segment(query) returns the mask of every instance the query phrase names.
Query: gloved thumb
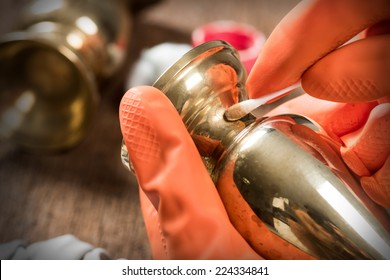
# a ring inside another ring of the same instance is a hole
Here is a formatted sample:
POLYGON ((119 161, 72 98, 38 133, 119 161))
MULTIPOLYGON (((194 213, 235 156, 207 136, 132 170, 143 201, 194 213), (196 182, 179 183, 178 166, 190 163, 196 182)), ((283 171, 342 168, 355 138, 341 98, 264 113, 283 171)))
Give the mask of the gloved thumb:
POLYGON ((152 253, 155 258, 186 259, 251 259, 259 257, 232 226, 216 189, 203 164, 198 152, 179 115, 167 97, 156 88, 145 86, 130 89, 124 96, 120 105, 120 120, 122 132, 128 151, 130 160, 134 169, 141 191, 143 213, 152 249, 152 253))

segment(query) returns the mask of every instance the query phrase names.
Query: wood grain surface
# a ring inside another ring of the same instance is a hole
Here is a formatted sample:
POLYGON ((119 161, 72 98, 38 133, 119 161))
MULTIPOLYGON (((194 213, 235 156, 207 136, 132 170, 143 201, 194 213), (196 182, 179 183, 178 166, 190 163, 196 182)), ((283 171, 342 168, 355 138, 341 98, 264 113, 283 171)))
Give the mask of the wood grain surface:
MULTIPOLYGON (((251 24, 268 36, 279 21, 298 1, 267 0, 196 0, 163 0, 131 15, 134 26, 131 35, 131 45, 126 69, 116 77, 116 81, 101 89, 101 99, 94 122, 85 140, 72 150, 59 154, 32 154, 21 150, 12 143, 0 142, 0 243, 22 238, 28 242, 34 242, 69 233, 95 246, 107 249, 113 258, 144 259, 151 258, 150 250, 140 209, 137 182, 133 175, 123 168, 120 159, 121 134, 118 119, 118 107, 121 97, 126 90, 123 85, 132 64, 138 57, 142 49, 163 42, 190 42, 191 31, 200 25, 212 21, 224 19, 234 20, 251 24)), ((9 32, 17 19, 18 12, 26 1, 2 0, 0 4, 0 33, 9 32)))

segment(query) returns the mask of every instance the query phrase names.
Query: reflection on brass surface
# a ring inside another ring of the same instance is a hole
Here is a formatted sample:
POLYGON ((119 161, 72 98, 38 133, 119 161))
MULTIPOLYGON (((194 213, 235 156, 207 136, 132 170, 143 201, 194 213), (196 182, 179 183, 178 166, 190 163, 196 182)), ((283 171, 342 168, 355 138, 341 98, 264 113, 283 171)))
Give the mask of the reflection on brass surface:
POLYGON ((374 203, 366 196, 358 182, 345 165, 339 154, 339 144, 328 136, 316 123, 303 116, 295 115, 282 115, 268 118, 256 119, 250 115, 235 122, 228 122, 223 116, 225 109, 237 102, 247 99, 245 88, 246 75, 235 50, 224 41, 214 41, 206 43, 191 50, 161 76, 154 85, 166 94, 180 114, 200 153, 223 201, 233 225, 256 251, 265 258, 280 259, 390 259, 389 217, 385 210, 374 203))
POLYGON ((97 92, 97 80, 107 78, 117 71, 124 59, 129 33, 129 17, 122 5, 122 1, 76 0, 38 0, 31 3, 20 15, 17 31, 6 34, 0 38, 0 139, 7 139, 25 148, 35 151, 50 151, 71 148, 83 138, 91 121, 98 97, 97 92))

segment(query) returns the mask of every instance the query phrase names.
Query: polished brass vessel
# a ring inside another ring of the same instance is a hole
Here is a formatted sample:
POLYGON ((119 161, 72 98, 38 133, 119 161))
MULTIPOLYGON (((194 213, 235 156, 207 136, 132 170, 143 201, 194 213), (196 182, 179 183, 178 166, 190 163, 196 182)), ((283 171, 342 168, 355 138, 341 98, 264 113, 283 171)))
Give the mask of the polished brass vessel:
MULTIPOLYGON (((224 41, 212 41, 192 49, 171 67, 153 85, 167 95, 181 116, 198 149, 223 201, 233 225, 256 251, 266 258, 370 259, 390 259, 389 215, 385 210, 371 201, 362 190, 357 180, 344 164, 338 152, 341 144, 331 138, 313 121, 301 115, 284 115, 256 119, 250 115, 231 123, 224 118, 225 109, 232 105, 248 98, 245 88, 246 74, 235 49, 224 41), (285 254, 284 250, 291 250, 293 254, 285 254)), ((128 160, 125 146, 122 146, 122 160, 126 164, 128 160)))
POLYGON ((19 16, 17 31, 6 34, 0 38, 0 139, 7 139, 27 149, 35 151, 53 151, 71 148, 83 138, 90 124, 98 98, 97 89, 98 81, 111 77, 123 64, 127 46, 129 40, 130 18, 122 1, 78 0, 38 0, 31 3, 19 16))

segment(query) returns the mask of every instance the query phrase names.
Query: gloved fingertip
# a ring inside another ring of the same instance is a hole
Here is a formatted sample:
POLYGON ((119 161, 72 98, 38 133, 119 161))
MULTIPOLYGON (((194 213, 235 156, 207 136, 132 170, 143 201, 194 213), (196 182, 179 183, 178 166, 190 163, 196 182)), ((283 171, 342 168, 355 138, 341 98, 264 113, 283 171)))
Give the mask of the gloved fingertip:
MULTIPOLYGON (((166 97, 161 92, 155 88, 150 86, 141 86, 132 88, 126 92, 121 101, 119 113, 120 123, 122 133, 128 152, 129 159, 138 179, 139 183, 149 180, 159 165, 161 152, 160 139, 158 139, 157 128, 154 119, 154 114, 160 114, 160 108, 162 103, 167 103, 166 97)), ((149 191, 148 196, 156 208, 158 204, 158 196, 149 191)), ((169 111, 170 106, 167 106, 169 111)))
POLYGON ((373 177, 362 177, 361 179, 361 183, 364 190, 372 200, 376 202, 378 204, 386 208, 390 208, 390 198, 385 192, 383 188, 377 180, 373 177))
POLYGON ((146 159, 150 157, 154 157, 154 152, 158 152, 158 148, 154 141, 155 136, 149 119, 145 113, 145 105, 142 99, 142 95, 154 91, 154 88, 145 86, 147 87, 135 87, 127 91, 121 100, 119 113, 121 129, 126 145, 131 150, 133 155, 137 155, 142 159, 146 159), (138 141, 141 139, 145 141, 138 141))
POLYGON ((382 206, 386 208, 390 209, 390 159, 389 157, 383 167, 376 172, 373 176, 363 177, 361 179, 361 183, 363 188, 370 198, 382 206))
POLYGON ((341 152, 342 158, 346 164, 353 172, 359 176, 370 176, 370 172, 359 157, 354 151, 349 149, 345 147, 341 147, 341 152))
POLYGON ((138 159, 144 161, 158 157, 161 150, 159 144, 160 140, 167 140, 165 137, 180 135, 180 133, 187 133, 185 128, 179 115, 174 107, 167 97, 159 90, 151 86, 137 86, 127 91, 123 97, 120 104, 120 112, 119 112, 121 128, 124 140, 128 147, 130 153, 138 159), (177 131, 177 133, 166 133, 173 131, 177 131), (169 126, 174 126, 174 128, 169 126))
POLYGON ((120 108, 120 121, 122 133, 130 155, 135 161, 147 163, 159 158, 161 151, 160 143, 166 135, 167 128, 174 123, 180 125, 182 122, 174 107, 166 96, 162 92, 155 88, 150 86, 139 86, 131 89, 126 92, 121 101, 120 108))
POLYGON ((287 101, 266 114, 269 115, 274 115, 290 113, 297 114, 301 114, 314 120, 323 127, 328 134, 336 137, 332 137, 335 139, 349 133, 357 130, 365 124, 372 109, 378 104, 377 102, 341 103, 328 101, 315 98, 308 94, 304 94, 287 101))
POLYGON ((389 94, 390 88, 390 81, 388 77, 390 57, 387 48, 390 42, 390 36, 386 35, 374 36, 348 44, 328 54, 317 62, 302 75, 302 88, 309 94, 317 98, 338 102, 364 102, 373 101, 384 97, 389 94))
POLYGON ((367 176, 375 172, 382 167, 387 158, 390 153, 390 142, 387 137, 390 133, 390 103, 386 104, 381 104, 376 106, 371 112, 365 125, 359 130, 349 134, 345 135, 341 138, 345 145, 341 151, 344 159, 352 169, 363 165, 368 172, 364 172, 356 173, 360 176, 367 176), (359 159, 361 163, 358 163, 359 159))

